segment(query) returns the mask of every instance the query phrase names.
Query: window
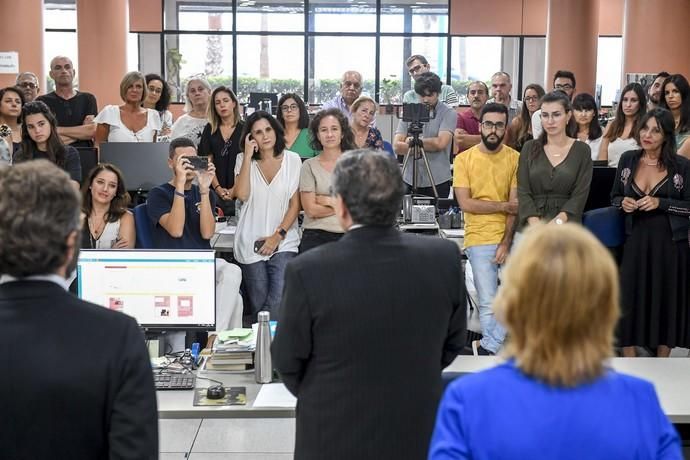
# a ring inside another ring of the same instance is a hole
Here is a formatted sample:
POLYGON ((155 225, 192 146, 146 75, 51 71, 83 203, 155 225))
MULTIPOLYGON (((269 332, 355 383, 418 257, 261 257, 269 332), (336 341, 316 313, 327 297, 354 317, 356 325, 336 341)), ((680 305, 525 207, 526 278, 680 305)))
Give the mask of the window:
POLYGON ((538 84, 548 91, 551 86, 550 82, 547 86, 545 79, 546 49, 546 41, 545 37, 524 37, 523 48, 522 87, 523 88, 529 84, 535 83, 538 84))
POLYGON ((423 2, 414 2, 414 5, 407 2, 397 2, 393 0, 381 0, 381 32, 388 33, 427 33, 448 34, 448 1, 444 0, 430 0, 423 2))
POLYGON ((610 106, 616 98, 617 93, 621 88, 621 84, 622 78, 621 74, 622 70, 622 37, 599 37, 598 44, 596 82, 597 87, 601 86, 601 106, 610 106))
MULTIPOLYGON (((78 87, 79 68, 78 55, 76 2, 73 0, 66 0, 61 2, 45 2, 44 7, 44 57, 45 68, 50 70, 50 61, 56 56, 66 56, 70 58, 77 72, 74 85, 78 87)), ((45 94, 54 90, 54 82, 48 75, 45 83, 39 85, 46 89, 41 91, 45 94)))
POLYGON ((279 32, 285 31, 304 32, 304 2, 298 1, 294 3, 266 0, 259 2, 252 0, 241 0, 238 5, 237 22, 237 31, 244 31, 279 32))
POLYGON ((359 1, 353 2, 352 0, 344 2, 337 0, 323 0, 318 2, 310 2, 309 11, 309 25, 310 31, 317 32, 361 32, 372 33, 376 32, 376 1, 359 1))

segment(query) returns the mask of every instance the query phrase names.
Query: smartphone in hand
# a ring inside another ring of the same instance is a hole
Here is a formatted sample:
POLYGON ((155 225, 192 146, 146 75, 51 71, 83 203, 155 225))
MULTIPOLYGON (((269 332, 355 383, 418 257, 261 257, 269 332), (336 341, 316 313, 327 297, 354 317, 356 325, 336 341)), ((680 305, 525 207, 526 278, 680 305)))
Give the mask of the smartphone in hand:
POLYGON ((208 169, 208 157, 202 156, 188 156, 187 159, 192 167, 193 170, 199 170, 203 171, 208 169))
POLYGON ((254 252, 257 253, 261 250, 260 249, 264 246, 266 240, 262 239, 258 240, 257 239, 254 243, 254 252))

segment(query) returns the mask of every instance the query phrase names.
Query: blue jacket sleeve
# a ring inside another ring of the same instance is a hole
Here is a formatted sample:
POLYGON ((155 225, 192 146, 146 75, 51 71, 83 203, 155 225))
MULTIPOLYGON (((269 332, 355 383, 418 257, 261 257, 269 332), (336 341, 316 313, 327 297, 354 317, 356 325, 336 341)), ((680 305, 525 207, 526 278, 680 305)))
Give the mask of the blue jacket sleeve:
POLYGON ((448 387, 440 404, 433 433, 428 456, 429 460, 461 460, 471 458, 463 422, 463 415, 465 411, 465 405, 463 396, 460 388, 456 382, 448 387))

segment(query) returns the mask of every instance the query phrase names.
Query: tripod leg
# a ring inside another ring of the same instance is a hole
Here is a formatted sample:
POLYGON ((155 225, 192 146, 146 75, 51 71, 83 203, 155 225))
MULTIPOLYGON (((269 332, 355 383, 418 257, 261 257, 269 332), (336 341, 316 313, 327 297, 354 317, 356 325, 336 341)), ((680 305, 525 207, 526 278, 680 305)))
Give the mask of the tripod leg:
POLYGON ((434 195, 437 200, 439 199, 438 193, 432 173, 430 167, 426 154, 424 150, 420 148, 421 155, 424 161, 425 167, 429 177, 431 185, 434 195))

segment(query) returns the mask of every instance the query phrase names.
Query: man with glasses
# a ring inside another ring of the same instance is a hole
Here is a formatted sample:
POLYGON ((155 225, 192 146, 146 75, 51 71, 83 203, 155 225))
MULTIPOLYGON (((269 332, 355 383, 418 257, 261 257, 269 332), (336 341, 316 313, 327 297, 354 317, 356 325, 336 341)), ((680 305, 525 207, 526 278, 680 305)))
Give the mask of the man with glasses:
POLYGON ((513 237, 518 206, 517 199, 517 184, 518 152, 503 144, 508 122, 508 109, 504 104, 488 103, 482 110, 480 117, 482 142, 455 157, 453 185, 455 195, 464 214, 465 224, 464 249, 470 263, 477 295, 482 339, 472 343, 472 354, 477 355, 497 354, 505 338, 505 329, 496 320, 491 308, 498 286, 498 267, 505 262, 513 237))
MULTIPOLYGON (((410 75, 415 82, 424 72, 430 72, 430 66, 426 58, 421 55, 411 55, 406 61, 406 66, 410 75)), ((439 96, 440 101, 453 108, 457 107, 459 104, 459 99, 454 89, 448 85, 442 84, 439 96)), ((422 101, 413 88, 405 93, 403 96, 403 103, 419 103, 422 101)))
MULTIPOLYGON (((566 70, 559 70, 554 74, 553 83, 553 90, 561 91, 566 94, 568 98, 572 101, 575 94, 576 86, 576 80, 573 72, 566 70)), ((541 109, 538 109, 532 114, 531 121, 532 130, 534 139, 537 139, 543 131, 541 120, 541 109)))
POLYGON ((358 71, 349 70, 344 73, 341 81, 340 94, 323 104, 321 109, 324 110, 335 108, 340 110, 349 118, 351 118, 351 109, 352 103, 362 94, 362 76, 358 71))
POLYGON ((479 117, 483 108, 487 102, 489 93, 487 85, 481 81, 474 81, 467 87, 467 99, 470 105, 470 108, 458 114, 454 138, 457 148, 456 153, 464 151, 478 144, 481 140, 479 125, 479 117))
POLYGON ((71 60, 63 56, 58 56, 51 59, 49 76, 55 81, 55 91, 36 98, 47 104, 56 116, 58 124, 58 133, 65 144, 69 144, 75 147, 93 147, 93 139, 96 130, 95 117, 98 113, 96 98, 90 93, 78 91, 74 88, 75 69, 71 60))
POLYGON ((38 94, 39 90, 39 86, 37 77, 34 73, 30 72, 22 72, 17 76, 16 81, 16 86, 20 88, 22 91, 25 99, 25 103, 27 103, 35 100, 38 94))

